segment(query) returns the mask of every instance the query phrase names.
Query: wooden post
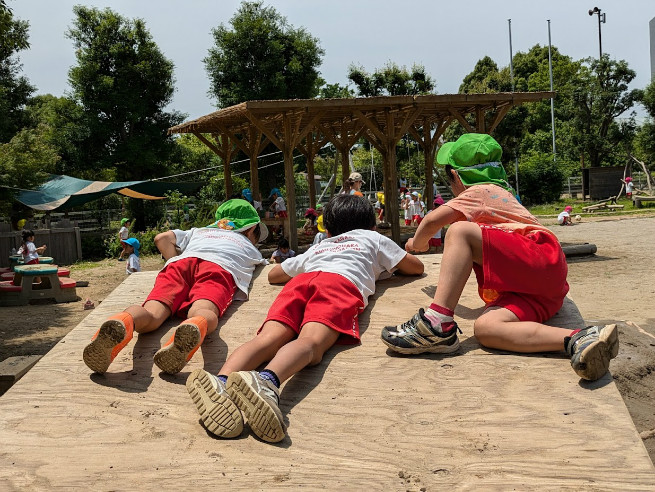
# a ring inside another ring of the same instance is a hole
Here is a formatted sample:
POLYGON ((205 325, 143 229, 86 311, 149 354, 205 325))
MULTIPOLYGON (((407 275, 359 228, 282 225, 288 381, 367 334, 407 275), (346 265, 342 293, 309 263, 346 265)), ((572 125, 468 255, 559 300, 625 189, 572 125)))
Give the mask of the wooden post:
MULTIPOLYGON (((342 161, 342 182, 344 182, 349 178, 350 174, 350 146, 347 142, 339 147, 342 161)), ((348 141, 347 137, 345 140, 348 141)))
POLYGON ((223 162, 224 168, 224 179, 225 187, 226 199, 229 199, 233 192, 232 187, 230 164, 231 160, 232 148, 232 144, 229 137, 227 135, 223 135, 221 139, 222 153, 223 162))
POLYGON ((293 151, 295 147, 295 133, 292 126, 291 117, 285 113, 283 120, 284 136, 283 145, 286 192, 287 196, 286 202, 287 212, 289 216, 289 241, 291 249, 298 251, 298 236, 296 214, 295 177, 293 163, 293 151))

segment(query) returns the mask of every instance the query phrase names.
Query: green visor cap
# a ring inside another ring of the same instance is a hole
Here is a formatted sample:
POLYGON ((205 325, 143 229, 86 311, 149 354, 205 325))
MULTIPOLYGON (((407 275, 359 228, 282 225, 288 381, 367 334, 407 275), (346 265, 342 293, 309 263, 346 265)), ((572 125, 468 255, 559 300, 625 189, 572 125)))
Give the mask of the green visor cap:
POLYGON ((457 171, 463 185, 468 186, 476 184, 496 184, 514 193, 507 181, 507 177, 501 161, 502 155, 502 148, 494 138, 487 134, 468 133, 463 135, 456 142, 448 142, 441 146, 437 155, 437 162, 441 165, 449 165, 457 171))
MULTIPOLYGON (((218 207, 215 215, 216 221, 207 227, 218 228, 228 230, 233 230, 236 232, 242 232, 252 227, 261 222, 260 218, 257 212, 251 204, 245 200, 241 199, 233 199, 225 202, 218 207)), ((262 222, 260 225, 261 232, 259 241, 264 241, 268 235, 268 229, 262 222)))

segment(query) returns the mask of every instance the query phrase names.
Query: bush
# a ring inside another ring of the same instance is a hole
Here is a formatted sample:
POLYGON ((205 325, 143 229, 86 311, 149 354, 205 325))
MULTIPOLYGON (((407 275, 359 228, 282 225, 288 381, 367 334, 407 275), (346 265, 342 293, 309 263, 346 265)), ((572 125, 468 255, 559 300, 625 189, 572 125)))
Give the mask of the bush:
POLYGON ((524 156, 519 163, 519 189, 521 200, 524 205, 533 205, 554 202, 560 198, 563 189, 564 179, 566 174, 564 170, 567 166, 562 163, 553 161, 552 154, 533 152, 524 156))

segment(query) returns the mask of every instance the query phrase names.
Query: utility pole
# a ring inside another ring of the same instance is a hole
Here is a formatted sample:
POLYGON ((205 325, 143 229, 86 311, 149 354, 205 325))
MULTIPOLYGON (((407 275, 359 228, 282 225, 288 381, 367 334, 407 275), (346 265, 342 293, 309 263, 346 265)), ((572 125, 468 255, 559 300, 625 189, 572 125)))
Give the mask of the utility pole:
MULTIPOLYGON (((551 39, 550 20, 547 20, 548 26, 548 39, 549 47, 548 45, 549 63, 550 89, 551 92, 553 92, 553 73, 552 62, 551 43, 551 39)), ((556 148, 555 131, 554 108, 554 97, 551 97, 550 104, 551 102, 551 118, 552 134, 552 138, 553 160, 556 161, 556 148)))
POLYGON ((598 23, 599 45, 599 60, 602 59, 603 54, 602 49, 602 40, 601 27, 601 23, 606 23, 606 14, 602 12, 600 8, 596 7, 588 11, 589 16, 593 16, 594 14, 598 14, 598 23))

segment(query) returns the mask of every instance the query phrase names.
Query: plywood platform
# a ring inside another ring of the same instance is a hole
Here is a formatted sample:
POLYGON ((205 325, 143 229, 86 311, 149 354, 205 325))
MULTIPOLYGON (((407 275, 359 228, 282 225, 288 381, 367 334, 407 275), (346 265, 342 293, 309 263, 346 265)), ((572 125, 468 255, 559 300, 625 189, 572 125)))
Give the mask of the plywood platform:
MULTIPOLYGON (((469 282, 456 314, 464 333, 459 356, 390 357, 378 336, 383 325, 407 319, 433 296, 441 255, 425 255, 427 275, 417 279, 395 278, 378 283, 378 291, 362 318, 363 345, 333 348, 319 366, 302 371, 283 387, 281 407, 289 423, 289 437, 276 446, 260 442, 246 430, 240 438, 222 441, 205 432, 183 384, 190 371, 201 366, 215 373, 231 350, 254 335, 279 287, 266 283, 267 267, 257 275, 250 301, 232 305, 218 332, 210 336, 184 372, 174 377, 160 374, 151 358, 169 335, 172 323, 152 334, 139 336, 120 354, 105 376, 92 375, 82 361, 82 350, 101 322, 109 315, 146 296, 154 281, 154 272, 132 275, 0 399, 0 489, 39 490, 81 488, 91 490, 207 490, 292 488, 357 490, 514 489, 589 489, 653 490, 655 471, 610 375, 593 384, 579 381, 564 356, 523 356, 482 349, 472 336, 473 319, 482 311, 473 281, 469 282)), ((560 325, 579 327, 582 322, 575 306, 568 300, 560 325)))

